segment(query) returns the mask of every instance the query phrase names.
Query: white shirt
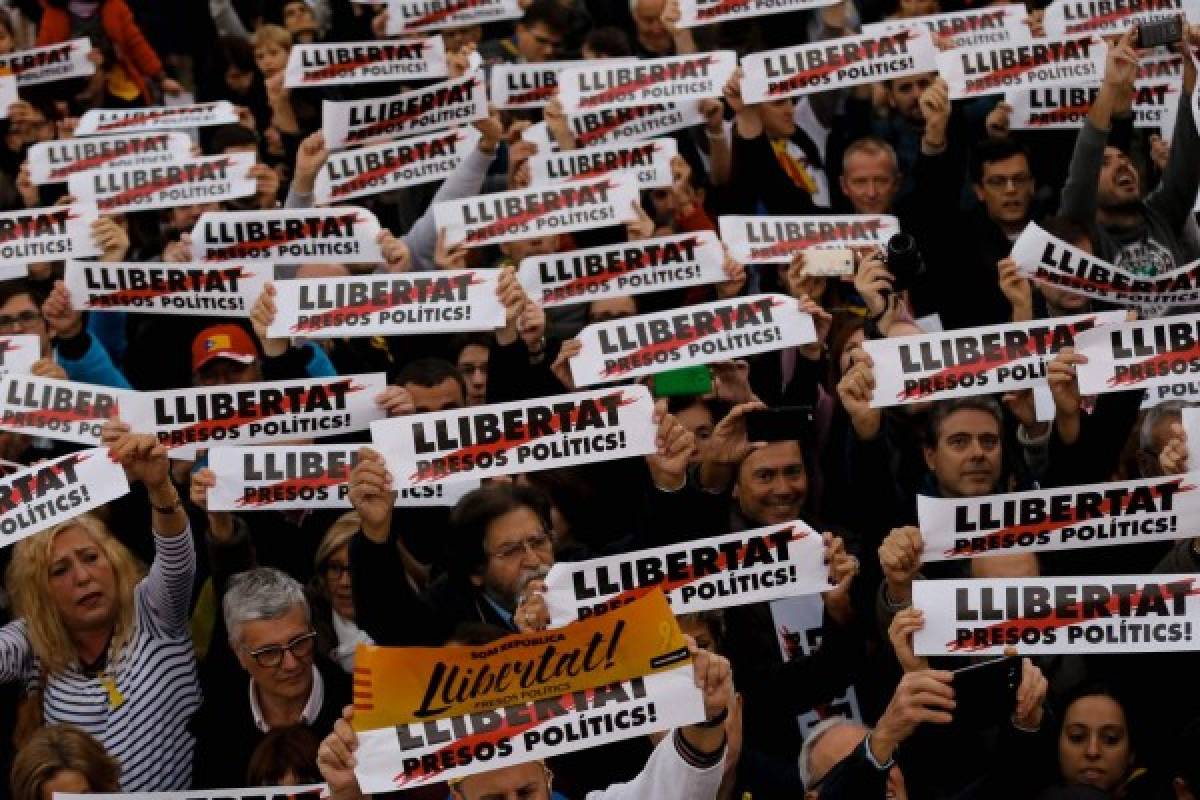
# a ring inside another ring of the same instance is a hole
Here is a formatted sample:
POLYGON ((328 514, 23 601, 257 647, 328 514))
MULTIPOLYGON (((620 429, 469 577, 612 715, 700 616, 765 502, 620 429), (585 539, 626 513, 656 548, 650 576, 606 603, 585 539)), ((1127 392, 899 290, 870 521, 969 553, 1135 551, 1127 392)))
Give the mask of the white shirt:
MULTIPOLYGON (((313 665, 312 669, 313 681, 309 698, 301 714, 301 724, 312 725, 316 720, 323 704, 324 695, 323 680, 318 670, 313 665)), ((249 697, 252 714, 256 726, 262 733, 267 733, 271 730, 264 717, 259 703, 253 679, 251 679, 249 687, 249 697)))

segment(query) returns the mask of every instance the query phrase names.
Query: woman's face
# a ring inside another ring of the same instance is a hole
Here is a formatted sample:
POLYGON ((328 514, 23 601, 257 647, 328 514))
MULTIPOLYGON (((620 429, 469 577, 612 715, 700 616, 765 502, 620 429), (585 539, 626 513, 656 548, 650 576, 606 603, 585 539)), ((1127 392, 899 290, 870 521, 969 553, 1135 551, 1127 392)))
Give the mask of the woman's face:
POLYGON ((116 618, 117 591, 115 570, 105 553, 85 529, 77 526, 65 529, 55 537, 52 544, 49 573, 50 594, 67 630, 72 633, 110 629, 116 618))
POLYGON ((0 55, 5 55, 13 53, 15 49, 15 42, 10 32, 0 25, 0 55))
POLYGON ((861 348, 862 344, 865 339, 865 331, 860 328, 851 333, 845 342, 838 359, 839 369, 839 376, 844 375, 849 369, 852 362, 853 352, 857 349, 861 348))
POLYGON ((1129 770, 1132 756, 1124 712, 1120 705, 1110 697, 1102 695, 1081 697, 1067 708, 1059 740, 1059 755, 1060 767, 1064 780, 1069 784, 1083 784, 1108 792, 1121 783, 1129 770))
POLYGON ((270 77, 285 69, 289 54, 287 50, 272 42, 265 42, 255 48, 254 55, 256 64, 260 72, 266 77, 270 77))
POLYGON ((92 788, 84 775, 76 770, 68 769, 63 769, 56 772, 41 786, 41 800, 53 800, 54 793, 86 794, 91 792, 92 788))
POLYGON ((330 601, 335 611, 346 620, 353 620, 355 616, 354 611, 351 574, 349 568, 348 545, 343 545, 332 552, 325 564, 325 579, 330 601))
POLYGON ((706 454, 715 424, 711 412, 703 405, 698 403, 681 411, 675 415, 680 424, 694 435, 696 447, 690 460, 691 463, 700 463, 706 454))

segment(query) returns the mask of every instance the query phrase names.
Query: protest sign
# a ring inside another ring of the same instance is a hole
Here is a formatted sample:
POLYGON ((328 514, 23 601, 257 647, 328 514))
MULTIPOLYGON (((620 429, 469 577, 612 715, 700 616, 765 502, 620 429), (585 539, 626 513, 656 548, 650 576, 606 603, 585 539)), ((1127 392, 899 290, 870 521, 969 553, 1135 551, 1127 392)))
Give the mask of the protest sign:
POLYGON ((658 136, 702 124, 705 118, 700 110, 698 101, 683 101, 675 103, 636 106, 566 115, 567 121, 580 148, 615 142, 635 141, 658 136))
POLYGON ((0 378, 0 430, 9 431, 88 445, 100 445, 101 429, 105 421, 118 418, 138 431, 145 428, 148 416, 148 403, 142 393, 127 390, 17 373, 9 373, 0 378))
MULTIPOLYGON (((358 461, 360 445, 263 445, 251 447, 215 447, 208 452, 208 466, 215 473, 216 483, 208 492, 207 509, 235 511, 290 510, 352 507, 348 496, 350 472, 358 461)), ((394 503, 395 507, 453 507, 465 494, 479 486, 479 481, 458 480, 452 483, 441 483, 398 489, 394 503)))
MULTIPOLYGON (((1014 130, 1078 130, 1099 93, 1099 86, 1050 87, 1007 92, 1005 100, 1011 105, 1010 128, 1014 130)), ((1173 130, 1182 90, 1182 82, 1170 81, 1137 84, 1134 93, 1133 117, 1135 128, 1156 128, 1168 134, 1173 130)))
POLYGON ((543 108, 554 96, 557 90, 559 74, 563 69, 577 65, 575 61, 551 61, 549 62, 499 63, 492 66, 490 75, 489 94, 492 105, 499 109, 514 110, 543 108))
POLYGON ((1127 316, 1122 310, 957 330, 940 333, 865 340, 862 345, 874 362, 875 387, 870 404, 876 408, 966 396, 1017 391, 1044 383, 1048 361, 1064 347, 1073 347, 1077 334, 1097 326, 1123 322, 1127 316))
POLYGON ((1025 276, 1072 293, 1114 304, 1142 306, 1170 306, 1200 303, 1200 260, 1180 267, 1168 273, 1152 277, 1136 275, 1103 261, 1071 244, 1052 236, 1032 221, 1025 228, 1014 243, 1010 255, 1025 276))
POLYGON ((15 335, 0 335, 0 377, 8 373, 27 374, 35 362, 41 358, 41 337, 34 334, 17 334, 15 335))
POLYGON ((673 138, 661 138, 646 141, 622 143, 558 152, 538 152, 529 159, 530 187, 593 179, 603 176, 625 176, 633 178, 640 189, 670 187, 673 182, 671 161, 677 154, 677 144, 673 138))
POLYGON ((900 231, 897 217, 886 215, 799 216, 748 216, 726 215, 718 218, 721 237, 734 259, 743 264, 770 264, 789 263, 796 253, 811 248, 883 247, 892 236, 900 231))
POLYGON ((65 182, 71 174, 102 168, 125 167, 148 167, 182 162, 191 158, 191 139, 184 132, 159 132, 100 137, 75 138, 35 143, 29 148, 28 159, 31 181, 36 185, 41 185, 65 182))
MULTIPOLYGON (((262 787, 242 789, 191 789, 186 791, 166 792, 120 792, 121 800, 321 800, 330 798, 330 793, 326 784, 314 785, 275 787, 262 787)), ((55 800, 104 800, 104 795, 55 792, 55 800)))
POLYGON ((437 228, 446 230, 446 245, 463 244, 469 248, 555 234, 594 229, 629 222, 636 218, 633 205, 638 202, 638 187, 632 178, 619 175, 535 189, 519 189, 435 203, 433 207, 437 228))
POLYGON ((1107 47, 1103 41, 1088 34, 1054 40, 1041 39, 997 45, 987 45, 939 52, 936 57, 937 69, 948 84, 951 99, 963 99, 1002 93, 1012 90, 1055 86, 1099 84, 1103 79, 1107 47))
MULTIPOLYGON (((1044 8, 1043 27, 1049 37, 1066 36, 1078 33, 1118 34, 1137 24, 1173 17, 1185 12, 1193 11, 1194 5, 1188 0, 1055 0, 1044 8)), ((1195 21, 1193 12, 1189 16, 1195 21)))
POLYGON ((560 307, 604 298, 626 296, 675 288, 723 282, 728 279, 723 267, 724 252, 716 234, 711 231, 701 231, 541 256, 531 256, 522 260, 518 274, 520 282, 530 296, 545 308, 560 307))
POLYGON ((1200 315, 1194 314, 1118 324, 1082 333, 1077 337, 1075 351, 1088 357, 1088 362, 1075 365, 1080 392, 1085 395, 1145 388, 1173 384, 1200 371, 1200 315))
POLYGON ((1183 57, 1182 53, 1160 52, 1156 49, 1143 52, 1139 58, 1135 80, 1135 85, 1150 81, 1164 81, 1181 79, 1183 74, 1183 57))
POLYGON ((384 34, 388 36, 470 26, 489 22, 522 18, 524 12, 517 0, 387 0, 386 10, 388 15, 388 23, 384 34))
POLYGON ((242 384, 145 393, 152 403, 151 426, 159 441, 169 449, 173 458, 189 457, 199 447, 222 444, 245 444, 346 434, 366 429, 371 421, 382 419, 384 411, 374 400, 388 384, 383 372, 359 375, 242 384))
POLYGON ((730 50, 715 51, 615 63, 605 59, 581 61, 562 69, 558 76, 559 100, 565 112, 594 111, 603 109, 720 97, 726 84, 737 67, 737 54, 730 50))
POLYGON ((205 212, 197 221, 192 231, 193 258, 197 261, 242 261, 277 262, 298 264, 331 262, 367 264, 380 263, 384 261, 378 240, 381 228, 373 213, 358 207, 331 207, 320 209, 277 209, 261 211, 225 211, 205 212))
POLYGON ((9 546, 27 537, 52 527, 127 494, 129 487, 124 469, 112 460, 107 448, 95 448, 74 453, 21 470, 0 479, 0 547, 9 546))
POLYGON ((1190 471, 1196 469, 1200 462, 1200 408, 1187 406, 1181 409, 1181 420, 1187 441, 1187 465, 1190 471))
POLYGON ((1028 24, 1028 13, 1024 5, 1010 4, 1006 5, 991 5, 981 8, 913 17, 895 19, 864 25, 863 32, 874 35, 895 33, 905 29, 914 32, 924 29, 934 36, 943 37, 954 48, 970 47, 1030 40, 1031 34, 1028 24))
POLYGON ((1191 538, 1200 527, 1200 474, 1192 476, 1175 476, 963 498, 941 498, 918 495, 918 517, 924 543, 923 562, 1027 552, 1053 551, 1191 538))
POLYGON ((461 77, 395 95, 340 102, 325 100, 322 105, 322 125, 327 147, 337 149, 348 145, 365 144, 428 133, 486 118, 488 114, 486 86, 482 72, 474 72, 461 77))
POLYGON ((23 264, 98 256, 102 252, 92 238, 91 227, 99 218, 98 211, 94 204, 77 203, 69 206, 59 206, 0 213, 0 261, 12 264, 23 264))
POLYGON ((0 71, 0 119, 7 119, 9 114, 9 109, 12 105, 20 100, 17 87, 16 77, 9 71, 0 71))
POLYGON ((207 203, 217 203, 256 195, 257 189, 256 179, 248 173, 256 163, 255 153, 234 153, 230 154, 192 158, 164 165, 120 167, 108 166, 84 172, 76 172, 68 176, 69 193, 82 202, 95 203, 101 213, 109 214, 170 208, 207 203))
POLYGON ((907 29, 894 33, 856 35, 746 55, 741 61, 743 72, 741 91, 745 102, 753 104, 862 84, 879 82, 937 70, 937 52, 929 34, 924 31, 917 33, 907 29))
POLYGON ((384 457, 397 488, 466 477, 479 479, 655 453, 654 401, 645 386, 630 386, 444 411, 418 414, 384 420, 371 424, 371 439, 384 457))
POLYGON ((1196 574, 1155 575, 934 580, 918 580, 913 582, 913 606, 924 611, 925 626, 913 635, 916 655, 1001 655, 1006 646, 1014 646, 1021 655, 1157 652, 1180 652, 1200 649, 1200 597, 1196 574))
POLYGON ((334 203, 445 179, 453 172, 466 156, 478 146, 481 135, 473 126, 448 131, 442 131, 389 143, 347 150, 331 154, 318 172, 314 187, 314 201, 320 204, 334 203))
POLYGON ((415 724, 406 724, 358 733, 355 774, 362 792, 369 794, 406 790, 555 756, 704 721, 703 696, 695 685, 692 667, 682 666, 647 676, 568 693, 540 701, 519 703, 492 711, 415 724))
POLYGON ((505 327, 506 312, 497 295, 499 269, 474 270, 451 270, 403 275, 363 275, 285 280, 275 282, 277 314, 268 331, 268 336, 282 338, 297 336, 316 338, 420 334, 435 330, 440 333, 490 330, 505 327))
POLYGON ((747 19, 760 16, 806 10, 828 6, 836 4, 836 0, 681 0, 679 5, 681 17, 676 25, 680 28, 689 28, 714 24, 730 20, 747 19))
POLYGON ((64 281, 74 308, 81 311, 149 313, 214 317, 247 318, 272 272, 271 264, 241 265, 216 265, 204 263, 101 262, 69 260, 65 266, 64 281))
POLYGON ((173 106, 133 108, 129 109, 92 109, 85 112, 75 130, 75 136, 129 132, 180 130, 200 127, 233 124, 238 122, 236 110, 229 101, 220 101, 173 106))
POLYGON ((812 317, 799 310, 798 301, 791 297, 778 294, 759 294, 590 324, 577 335, 583 349, 569 361, 577 387, 616 381, 683 367, 722 361, 762 352, 809 344, 817 340, 812 317))
POLYGON ((354 728, 358 731, 484 712, 653 674, 691 662, 686 644, 663 593, 655 591, 607 615, 591 618, 560 629, 507 636, 482 646, 408 647, 359 646, 355 658, 354 728))
POLYGON ((355 85, 372 82, 418 80, 447 77, 446 55, 442 38, 434 36, 398 41, 343 42, 292 45, 284 74, 285 87, 290 88, 335 85, 355 85))
POLYGON ((91 40, 85 36, 59 43, 18 51, 0 56, 0 71, 8 70, 15 76, 18 86, 28 86, 66 79, 87 77, 95 74, 96 66, 89 57, 92 50, 91 40))
POLYGON ((782 524, 619 555, 578 562, 560 562, 554 565, 545 579, 547 590, 544 595, 553 628, 620 608, 654 590, 663 590, 676 615, 773 600, 777 598, 829 590, 828 567, 823 560, 824 546, 820 535, 799 520, 782 524))

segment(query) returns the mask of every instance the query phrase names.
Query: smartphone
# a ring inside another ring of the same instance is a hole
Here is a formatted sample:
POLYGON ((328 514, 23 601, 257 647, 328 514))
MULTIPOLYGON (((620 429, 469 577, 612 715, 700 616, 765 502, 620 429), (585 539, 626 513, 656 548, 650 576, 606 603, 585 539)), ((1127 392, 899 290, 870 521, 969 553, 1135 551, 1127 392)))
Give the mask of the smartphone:
POLYGON ((1144 49, 1159 46, 1165 46, 1181 41, 1183 34, 1183 24, 1181 16, 1174 16, 1142 23, 1138 25, 1135 43, 1135 48, 1144 49))
POLYGON ((855 268, 854 252, 850 249, 809 249, 804 252, 805 260, 803 274, 813 276, 835 277, 854 274, 855 268))
POLYGON ((653 389, 652 394, 656 397, 666 397, 700 395, 705 395, 711 393, 713 385, 711 372, 707 366, 701 365, 671 370, 655 374, 653 380, 653 389))
POLYGON ((747 439, 751 442, 770 442, 796 440, 805 438, 813 422, 813 408, 806 406, 790 406, 748 412, 745 416, 747 439))
POLYGON ((983 728, 1006 722, 1015 711, 1017 690, 1020 684, 1023 660, 1017 656, 996 659, 955 670, 953 674, 953 683, 956 705, 954 711, 955 721, 962 725, 973 728, 983 728))

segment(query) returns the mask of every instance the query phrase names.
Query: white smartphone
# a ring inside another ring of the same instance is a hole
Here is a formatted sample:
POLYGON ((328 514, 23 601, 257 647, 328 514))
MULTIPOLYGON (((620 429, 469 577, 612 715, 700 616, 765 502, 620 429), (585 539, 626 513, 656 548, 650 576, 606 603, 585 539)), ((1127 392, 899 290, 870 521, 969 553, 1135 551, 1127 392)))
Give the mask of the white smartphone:
POLYGON ((805 265, 802 273, 812 276, 831 277, 853 275, 855 270, 855 263, 854 252, 849 249, 808 249, 804 251, 805 265))

